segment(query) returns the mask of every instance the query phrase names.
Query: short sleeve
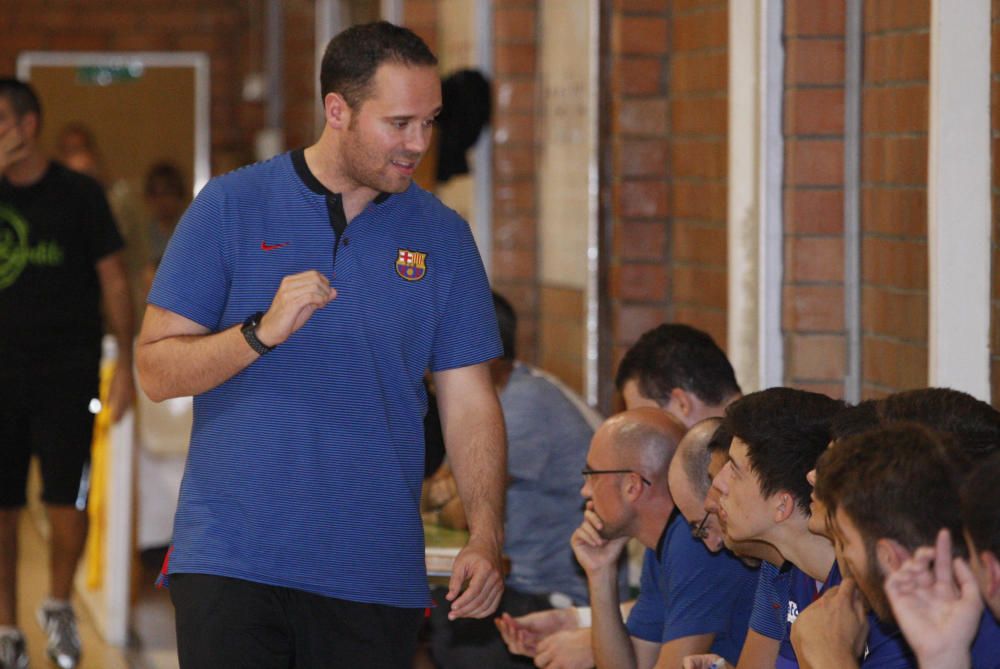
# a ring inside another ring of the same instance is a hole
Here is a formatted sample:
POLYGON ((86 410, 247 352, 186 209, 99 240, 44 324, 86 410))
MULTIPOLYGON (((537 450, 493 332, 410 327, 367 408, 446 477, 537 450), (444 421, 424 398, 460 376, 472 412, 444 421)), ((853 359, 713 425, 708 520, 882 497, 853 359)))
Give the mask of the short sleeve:
POLYGON ((658 643, 665 642, 664 614, 666 606, 665 594, 661 589, 661 578, 658 578, 657 570, 662 568, 656 560, 654 551, 647 549, 644 555, 640 583, 640 593, 628 617, 626 625, 630 635, 643 640, 658 643))
POLYGON ((779 641, 783 640, 785 633, 785 608, 788 598, 788 579, 781 573, 777 567, 767 562, 762 562, 750 620, 750 628, 763 636, 779 641))
POLYGON ((98 184, 88 179, 86 183, 87 193, 86 199, 88 210, 89 236, 88 242, 90 255, 94 262, 120 250, 124 247, 124 241, 115 222, 109 203, 104 193, 98 184))
POLYGON ((489 284, 478 250, 468 225, 463 222, 457 227, 455 270, 447 290, 443 310, 439 317, 431 354, 430 369, 435 372, 478 364, 500 356, 503 352, 489 284))
POLYGON ((229 283, 224 251, 224 194, 217 180, 213 180, 200 192, 182 218, 171 238, 157 272, 147 302, 178 314, 211 330, 217 329, 228 295, 229 283))
POLYGON ((746 617, 743 630, 732 630, 733 610, 749 593, 744 594, 755 576, 748 568, 724 551, 714 554, 707 551, 702 543, 684 532, 673 532, 667 550, 665 572, 669 578, 666 596, 668 606, 665 615, 664 643, 681 637, 713 633, 718 634, 729 633, 739 637, 745 634, 746 617))

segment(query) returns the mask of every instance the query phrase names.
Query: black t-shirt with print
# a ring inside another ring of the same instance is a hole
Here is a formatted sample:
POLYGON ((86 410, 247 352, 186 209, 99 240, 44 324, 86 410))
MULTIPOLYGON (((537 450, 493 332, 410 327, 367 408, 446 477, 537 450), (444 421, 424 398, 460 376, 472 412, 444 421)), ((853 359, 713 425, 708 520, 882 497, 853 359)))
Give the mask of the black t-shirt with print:
POLYGON ((81 363, 99 356, 101 335, 100 286, 95 266, 98 260, 122 248, 123 244, 102 188, 95 180, 53 162, 39 181, 27 187, 14 187, 5 179, 0 179, 0 358, 10 363, 58 365, 81 363))

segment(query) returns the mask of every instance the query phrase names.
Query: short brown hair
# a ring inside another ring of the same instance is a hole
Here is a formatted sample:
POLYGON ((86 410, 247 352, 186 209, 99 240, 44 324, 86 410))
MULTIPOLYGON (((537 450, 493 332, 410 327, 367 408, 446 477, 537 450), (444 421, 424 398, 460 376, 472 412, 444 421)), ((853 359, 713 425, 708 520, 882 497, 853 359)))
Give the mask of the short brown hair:
MULTIPOLYGON (((869 545, 881 538, 893 539, 912 552, 920 546, 933 544, 940 528, 948 528, 954 536, 960 536, 961 528, 959 489, 964 460, 952 437, 914 423, 898 423, 848 437, 826 451, 817 463, 815 495, 823 502, 831 517, 839 507, 852 521, 869 545)), ((964 542, 955 541, 956 554, 963 554, 964 542)))
POLYGON ((975 469, 962 486, 961 497, 962 520, 966 531, 971 538, 977 551, 988 550, 1000 557, 1000 487, 997 483, 1000 478, 1000 454, 995 454, 975 469))
POLYGON ((438 61, 423 40, 410 30, 384 21, 352 26, 335 36, 327 45, 321 64, 320 82, 322 98, 332 92, 339 93, 350 107, 355 109, 370 95, 373 79, 379 66, 388 62, 411 66, 436 66, 438 61))

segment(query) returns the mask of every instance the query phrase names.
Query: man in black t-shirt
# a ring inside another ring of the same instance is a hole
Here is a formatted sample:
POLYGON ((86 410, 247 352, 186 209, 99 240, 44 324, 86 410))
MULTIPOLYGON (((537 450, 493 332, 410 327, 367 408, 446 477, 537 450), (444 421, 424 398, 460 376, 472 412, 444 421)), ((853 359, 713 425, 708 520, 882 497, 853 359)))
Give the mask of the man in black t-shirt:
POLYGON ((48 636, 48 654, 59 667, 75 667, 79 660, 80 645, 70 598, 73 577, 84 546, 87 530, 86 509, 94 409, 91 402, 97 395, 102 332, 101 300, 110 330, 118 340, 118 362, 108 395, 112 419, 117 421, 132 400, 132 312, 121 250, 123 245, 101 187, 94 180, 47 159, 37 144, 41 121, 40 105, 32 88, 14 79, 0 79, 0 360, 0 533, 0 669, 27 667, 27 655, 16 618, 16 570, 18 514, 24 505, 28 464, 32 454, 38 455, 44 484, 42 496, 51 526, 50 555, 50 596, 37 615, 48 636))

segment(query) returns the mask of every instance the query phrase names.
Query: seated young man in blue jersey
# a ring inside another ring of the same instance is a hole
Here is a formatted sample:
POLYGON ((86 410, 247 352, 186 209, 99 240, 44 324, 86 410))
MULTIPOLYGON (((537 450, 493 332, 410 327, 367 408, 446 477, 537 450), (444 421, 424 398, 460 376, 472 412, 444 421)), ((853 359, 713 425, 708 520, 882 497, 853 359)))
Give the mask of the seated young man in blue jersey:
POLYGON ((967 669, 973 665, 970 650, 981 622, 984 600, 995 620, 1000 614, 1000 488, 996 483, 1000 478, 1000 454, 994 454, 982 466, 977 466, 961 487, 961 508, 965 539, 969 552, 969 561, 953 556, 952 537, 948 529, 940 529, 935 545, 921 547, 885 580, 885 590, 894 615, 907 638, 921 666, 943 669, 967 669))
POLYGON ((669 464, 684 429, 671 416, 660 410, 647 407, 624 412, 607 420, 595 434, 588 456, 582 495, 588 500, 583 522, 571 539, 578 561, 587 573, 593 618, 591 634, 596 669, 643 669, 679 666, 684 656, 712 650, 733 663, 739 655, 746 632, 757 574, 729 553, 710 553, 692 533, 690 526, 676 510, 668 483, 669 464), (639 596, 625 623, 620 613, 616 576, 618 559, 630 536, 646 545, 639 596))
MULTIPOLYGON (((840 546, 846 575, 843 587, 821 606, 846 611, 864 600, 884 623, 895 624, 884 586, 885 576, 900 567, 919 547, 934 543, 942 526, 957 537, 961 529, 959 487, 969 462, 953 437, 915 424, 898 423, 863 433, 839 442, 818 461, 816 476, 816 497, 826 505, 831 527, 840 546)), ((796 645, 814 667, 856 667, 867 633, 867 622, 856 613, 853 626, 849 616, 840 615, 841 625, 831 627, 826 616, 807 617, 796 634, 796 645)), ((971 651, 973 668, 1000 667, 1000 628, 990 613, 982 615, 971 651)), ((963 542, 954 543, 954 556, 966 554, 963 542)), ((912 658, 909 664, 896 666, 916 666, 912 658)))
MULTIPOLYGON (((868 400, 844 411, 833 421, 831 446, 849 436, 880 426, 885 426, 902 421, 914 421, 953 436, 959 449, 973 461, 978 461, 1000 445, 1000 414, 988 404, 960 391, 946 388, 925 388, 896 393, 878 401, 868 400)), ((869 613, 864 666, 912 666, 917 662, 897 627, 878 618, 874 613, 869 613), (892 658, 906 658, 905 663, 894 665, 892 658)), ((845 596, 824 601, 824 605, 811 609, 802 624, 817 630, 836 628, 836 619, 844 620, 852 605, 845 596)), ((811 508, 810 531, 835 539, 829 527, 827 509, 814 493, 811 508)), ((813 645, 821 639, 832 643, 832 637, 821 636, 813 640, 813 645)), ((806 477, 815 485, 815 470, 806 477)), ((800 626, 799 638, 804 638, 804 627, 800 626)))
POLYGON ((787 579, 789 592, 787 601, 782 605, 784 631, 775 666, 781 669, 797 667, 788 629, 802 610, 812 602, 833 570, 835 558, 833 545, 827 538, 813 534, 808 529, 810 487, 805 477, 829 443, 831 421, 843 408, 843 403, 819 394, 785 388, 775 388, 747 395, 727 409, 724 425, 733 435, 728 461, 713 483, 719 494, 719 515, 730 541, 763 541, 773 545, 786 563, 782 568, 788 575, 782 578, 772 574, 775 584, 787 579))
MULTIPOLYGON (((711 495, 711 482, 727 461, 731 435, 721 426, 722 418, 709 418, 693 426, 682 440, 671 463, 669 480, 671 493, 678 507, 692 525, 692 533, 700 538, 713 553, 727 548, 749 566, 759 567, 753 607, 746 636, 736 669, 773 669, 785 628, 783 611, 788 595, 788 573, 778 568, 785 561, 771 544, 758 541, 734 542, 727 540, 718 516, 717 496, 711 495)), ((705 669, 722 667, 723 657, 709 653, 689 656, 684 659, 683 669, 705 669)))

